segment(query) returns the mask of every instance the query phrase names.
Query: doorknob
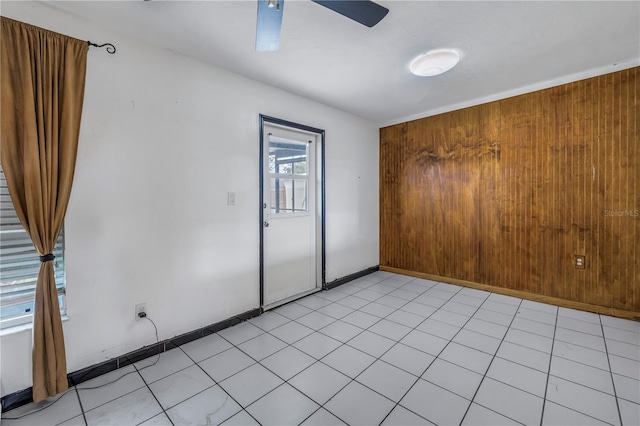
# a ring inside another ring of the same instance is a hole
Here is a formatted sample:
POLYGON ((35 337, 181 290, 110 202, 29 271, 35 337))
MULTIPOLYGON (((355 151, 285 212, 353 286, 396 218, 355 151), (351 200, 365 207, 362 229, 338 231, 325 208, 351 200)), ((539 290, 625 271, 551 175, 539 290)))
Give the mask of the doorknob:
POLYGON ((264 227, 269 227, 269 222, 265 221, 264 222, 264 227))

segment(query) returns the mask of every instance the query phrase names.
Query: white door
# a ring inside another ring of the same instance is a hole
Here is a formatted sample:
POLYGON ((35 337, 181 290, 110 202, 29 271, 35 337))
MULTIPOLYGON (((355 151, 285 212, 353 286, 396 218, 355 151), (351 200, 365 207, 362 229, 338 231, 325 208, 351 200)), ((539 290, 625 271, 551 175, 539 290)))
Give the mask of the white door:
POLYGON ((269 309, 317 290, 321 287, 321 279, 318 248, 320 223, 319 208, 318 151, 320 135, 313 133, 273 124, 265 123, 263 129, 263 258, 263 308, 269 309))

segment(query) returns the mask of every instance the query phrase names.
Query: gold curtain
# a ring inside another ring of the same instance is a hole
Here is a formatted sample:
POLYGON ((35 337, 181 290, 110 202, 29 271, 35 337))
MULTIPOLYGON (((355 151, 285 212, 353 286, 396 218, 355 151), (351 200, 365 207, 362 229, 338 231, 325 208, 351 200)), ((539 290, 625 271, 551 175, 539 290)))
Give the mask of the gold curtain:
POLYGON ((36 287, 33 327, 33 398, 36 402, 68 389, 64 340, 54 274, 54 268, 51 254, 62 226, 70 195, 76 159, 85 82, 87 42, 79 40, 6 18, 1 17, 1 60, 0 89, 1 135, 0 158, 13 204, 20 220, 42 258, 36 287))

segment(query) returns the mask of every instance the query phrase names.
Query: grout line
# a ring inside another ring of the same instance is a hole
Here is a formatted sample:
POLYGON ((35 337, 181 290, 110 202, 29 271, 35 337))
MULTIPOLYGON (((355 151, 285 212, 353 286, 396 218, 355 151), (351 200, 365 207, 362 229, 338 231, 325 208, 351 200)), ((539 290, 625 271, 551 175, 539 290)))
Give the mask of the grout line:
POLYGON ((611 362, 609 356, 606 339, 604 337, 604 328, 601 317, 599 316, 600 321, 600 325, 603 333, 603 337, 609 370, 611 377, 612 386, 614 391, 614 397, 618 413, 618 417, 621 425, 623 425, 622 413, 621 413, 619 401, 617 395, 616 385, 614 380, 613 373, 611 366, 611 362))
POLYGON ((86 417, 84 408, 78 391, 77 386, 74 386, 75 393, 79 403, 81 411, 81 415, 82 415, 85 426, 89 425, 88 424, 86 417))
POLYGON ((553 351, 555 344, 556 339, 555 338, 557 327, 558 317, 556 317, 556 324, 554 328, 554 332, 550 354, 546 380, 544 394, 543 399, 542 412, 540 420, 540 426, 542 426, 547 398, 547 396, 549 385, 549 378, 551 375, 551 366, 553 359, 553 351))

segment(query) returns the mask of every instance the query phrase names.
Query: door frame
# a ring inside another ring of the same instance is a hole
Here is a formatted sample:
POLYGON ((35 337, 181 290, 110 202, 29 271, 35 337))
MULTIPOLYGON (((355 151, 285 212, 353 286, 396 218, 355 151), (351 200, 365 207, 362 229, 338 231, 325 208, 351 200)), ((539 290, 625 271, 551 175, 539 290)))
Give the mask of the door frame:
MULTIPOLYGON (((316 265, 316 268, 320 267, 321 282, 316 284, 318 289, 324 288, 326 279, 325 276, 326 267, 325 246, 325 130, 317 128, 261 114, 260 113, 259 130, 260 144, 259 167, 259 224, 260 234, 259 261, 260 265, 259 276, 259 293, 260 309, 264 311, 264 287, 265 283, 264 270, 264 223, 265 219, 264 210, 264 149, 264 126, 270 124, 288 127, 295 130, 299 130, 314 133, 320 136, 319 141, 320 146, 315 148, 317 153, 320 157, 320 166, 317 172, 320 183, 320 187, 316 189, 320 192, 320 196, 316 197, 320 205, 315 208, 320 214, 320 235, 319 247, 321 252, 321 260, 320 265, 316 265)), ((316 241, 316 246, 318 249, 318 241, 316 241)))

